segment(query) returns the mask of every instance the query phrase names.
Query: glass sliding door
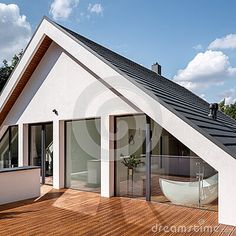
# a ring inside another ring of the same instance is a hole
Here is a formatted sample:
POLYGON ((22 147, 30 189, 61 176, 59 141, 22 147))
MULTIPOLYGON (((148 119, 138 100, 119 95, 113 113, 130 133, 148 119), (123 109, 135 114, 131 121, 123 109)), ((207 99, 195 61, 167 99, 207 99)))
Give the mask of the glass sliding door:
POLYGON ((14 126, 10 127, 10 149, 11 165, 13 167, 17 167, 18 165, 18 126, 14 126))
POLYGON ((146 120, 145 115, 135 115, 131 116, 127 116, 117 117, 115 122, 116 126, 115 133, 116 131, 116 137, 115 166, 115 182, 116 180, 115 189, 116 195, 120 196, 139 197, 145 197, 145 178, 146 180, 145 155, 146 150, 145 143, 145 122, 146 120))
POLYGON ((0 145, 0 156, 1 154, 0 161, 0 168, 10 168, 11 166, 10 158, 9 153, 10 155, 9 148, 9 130, 6 131, 8 132, 6 132, 1 140, 0 145))
POLYGON ((100 192, 101 180, 101 150, 100 119, 86 119, 88 120, 83 120, 67 121, 66 124, 66 187, 76 189, 94 192, 100 192))
POLYGON ((217 171, 199 157, 187 147, 164 129, 159 126, 156 122, 152 121, 152 140, 151 169, 151 190, 152 200, 157 202, 166 203, 195 207, 205 208, 213 210, 217 210, 218 200, 218 176, 217 171), (160 134, 156 131, 159 130, 160 134))
POLYGON ((140 197, 150 199, 147 193, 151 193, 151 200, 163 203, 175 204, 193 207, 208 208, 208 209, 217 210, 218 200, 218 175, 217 171, 199 157, 181 142, 152 120, 150 125, 151 145, 150 161, 146 161, 146 125, 147 121, 145 115, 133 115, 129 116, 116 117, 115 124, 115 147, 115 192, 117 196, 140 197))
MULTIPOLYGON (((42 149, 41 151, 42 143, 42 126, 40 125, 31 125, 30 128, 30 159, 29 161, 30 165, 36 166, 40 166, 41 168, 42 162, 42 149)), ((42 175, 42 167, 41 169, 41 177, 42 175)))
POLYGON ((18 165, 18 127, 16 126, 12 126, 7 129, 7 130, 0 141, 0 169, 3 168, 8 168, 17 167, 18 165))
POLYGON ((52 123, 50 124, 45 124, 45 160, 45 183, 48 184, 52 185, 53 183, 53 127, 52 123))
POLYGON ((29 139, 30 143, 29 148, 30 146, 29 163, 30 165, 39 166, 41 167, 41 183, 44 184, 52 184, 53 182, 53 125, 52 123, 48 123, 46 124, 40 124, 30 125, 29 134, 30 132, 29 139))

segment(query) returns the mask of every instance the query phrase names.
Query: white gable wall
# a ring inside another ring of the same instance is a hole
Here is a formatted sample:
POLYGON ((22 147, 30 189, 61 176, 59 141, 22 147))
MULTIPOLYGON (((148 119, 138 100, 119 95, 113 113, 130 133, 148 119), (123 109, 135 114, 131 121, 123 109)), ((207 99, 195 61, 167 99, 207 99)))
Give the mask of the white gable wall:
POLYGON ((54 149, 54 182, 53 184, 55 188, 64 187, 64 126, 62 121, 66 120, 90 118, 97 117, 101 117, 103 131, 102 142, 104 146, 108 144, 108 149, 102 148, 102 177, 101 186, 102 195, 109 196, 113 193, 113 183, 106 175, 113 176, 113 162, 109 163, 109 136, 105 138, 105 133, 109 131, 109 126, 105 122, 109 122, 109 117, 113 115, 128 114, 139 112, 133 108, 116 95, 79 65, 54 42, 48 50, 29 81, 9 113, 2 126, 2 134, 5 127, 16 124, 19 124, 19 163, 22 165, 28 165, 28 150, 27 139, 28 131, 24 124, 48 122, 53 121, 54 135, 53 133, 54 149), (58 111, 58 115, 53 113, 54 108, 58 111))
POLYGON ((55 120, 63 120, 84 118, 97 117, 109 114, 117 114, 135 113, 134 109, 133 109, 86 71, 82 68, 72 59, 66 54, 63 51, 60 47, 53 43, 37 68, 5 120, 4 125, 26 123, 30 123, 45 122, 55 120), (58 110, 58 116, 53 113, 53 109, 58 110))

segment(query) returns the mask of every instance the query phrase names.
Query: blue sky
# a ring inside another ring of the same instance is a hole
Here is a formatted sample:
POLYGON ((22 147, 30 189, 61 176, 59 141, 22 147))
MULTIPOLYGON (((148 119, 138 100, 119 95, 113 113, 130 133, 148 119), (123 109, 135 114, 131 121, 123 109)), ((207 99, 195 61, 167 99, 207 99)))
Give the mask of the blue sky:
POLYGON ((7 58, 25 45, 44 15, 46 15, 67 27, 72 29, 147 67, 157 61, 162 65, 163 75, 184 86, 211 102, 217 102, 225 97, 229 104, 235 101, 236 97, 236 0, 197 0, 193 1, 187 0, 121 0, 117 1, 111 0, 44 0, 38 1, 20 0, 0 1, 0 59, 7 58), (8 5, 15 4, 15 8, 8 5))

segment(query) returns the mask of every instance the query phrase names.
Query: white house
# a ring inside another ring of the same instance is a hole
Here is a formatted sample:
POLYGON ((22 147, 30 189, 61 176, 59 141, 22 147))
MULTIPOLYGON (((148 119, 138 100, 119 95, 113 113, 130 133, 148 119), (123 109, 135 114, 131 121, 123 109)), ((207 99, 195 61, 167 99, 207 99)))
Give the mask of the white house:
POLYGON ((44 18, 29 43, 22 58, 2 92, 0 98, 0 168, 29 165, 41 167, 41 184, 52 184, 54 188, 71 188, 88 191, 100 192, 103 197, 120 196, 135 197, 160 202, 219 210, 219 222, 236 226, 236 189, 235 185, 236 175, 236 122, 219 111, 212 105, 209 117, 209 104, 186 89, 161 76, 160 66, 156 64, 149 70, 72 31, 44 18))

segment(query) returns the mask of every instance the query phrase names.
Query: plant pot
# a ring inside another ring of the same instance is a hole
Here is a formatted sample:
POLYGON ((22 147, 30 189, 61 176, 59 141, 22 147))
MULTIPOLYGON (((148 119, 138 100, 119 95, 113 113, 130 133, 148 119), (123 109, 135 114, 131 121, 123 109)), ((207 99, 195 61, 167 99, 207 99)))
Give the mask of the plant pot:
POLYGON ((131 168, 128 169, 128 174, 129 176, 133 176, 133 171, 135 171, 131 168))

